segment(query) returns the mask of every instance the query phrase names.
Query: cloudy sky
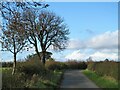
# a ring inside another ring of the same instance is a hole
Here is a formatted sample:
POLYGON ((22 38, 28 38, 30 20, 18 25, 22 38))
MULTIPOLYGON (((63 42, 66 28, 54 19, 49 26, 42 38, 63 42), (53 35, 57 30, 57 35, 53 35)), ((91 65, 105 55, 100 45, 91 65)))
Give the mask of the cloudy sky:
MULTIPOLYGON (((105 60, 106 58, 114 60, 117 60, 118 56, 118 3, 116 2, 101 2, 97 3, 93 2, 84 2, 86 3, 80 2, 75 2, 77 3, 69 2, 50 2, 47 4, 51 5, 46 9, 55 12, 57 15, 63 17, 70 30, 70 32, 69 39, 70 37, 69 43, 67 49, 61 52, 55 52, 49 49, 49 51, 51 51, 53 52, 53 56, 51 56, 57 60, 64 61, 69 59, 82 60, 86 60, 87 58, 92 57, 92 59, 97 61, 101 60, 105 60)), ((1 52, 3 62, 5 59, 5 61, 12 60, 13 56, 10 53, 6 52, 1 52)), ((22 59, 22 58, 26 57, 26 55, 34 53, 34 49, 32 49, 28 52, 29 51, 25 51, 21 53, 17 56, 18 59, 22 59)))

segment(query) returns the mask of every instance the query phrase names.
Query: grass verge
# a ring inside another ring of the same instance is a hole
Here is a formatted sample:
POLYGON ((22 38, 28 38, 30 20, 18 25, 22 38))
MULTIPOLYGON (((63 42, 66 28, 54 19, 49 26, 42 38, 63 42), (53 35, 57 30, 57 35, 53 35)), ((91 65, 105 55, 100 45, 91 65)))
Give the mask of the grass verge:
POLYGON ((95 84, 101 88, 118 88, 118 82, 114 79, 111 77, 105 76, 101 76, 92 71, 88 70, 84 70, 82 71, 83 73, 84 74, 95 83, 97 83, 95 84))

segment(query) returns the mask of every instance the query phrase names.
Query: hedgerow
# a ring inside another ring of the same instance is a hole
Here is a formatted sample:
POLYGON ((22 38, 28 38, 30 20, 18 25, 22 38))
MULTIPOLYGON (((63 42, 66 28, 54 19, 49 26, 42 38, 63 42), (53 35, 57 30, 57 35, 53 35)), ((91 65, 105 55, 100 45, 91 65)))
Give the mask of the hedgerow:
POLYGON ((88 69, 93 71, 102 76, 110 76, 116 79, 117 81, 118 79, 118 62, 112 61, 103 61, 99 62, 89 62, 88 65, 88 69))

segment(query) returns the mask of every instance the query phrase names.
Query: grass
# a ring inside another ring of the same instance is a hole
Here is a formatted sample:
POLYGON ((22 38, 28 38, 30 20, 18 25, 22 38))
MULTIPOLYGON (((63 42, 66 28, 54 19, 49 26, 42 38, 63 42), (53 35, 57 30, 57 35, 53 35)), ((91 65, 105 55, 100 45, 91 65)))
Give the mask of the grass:
POLYGON ((118 88, 118 84, 116 80, 114 78, 106 76, 101 76, 92 71, 88 70, 84 70, 82 71, 83 73, 84 74, 95 83, 97 83, 95 84, 101 88, 118 88))

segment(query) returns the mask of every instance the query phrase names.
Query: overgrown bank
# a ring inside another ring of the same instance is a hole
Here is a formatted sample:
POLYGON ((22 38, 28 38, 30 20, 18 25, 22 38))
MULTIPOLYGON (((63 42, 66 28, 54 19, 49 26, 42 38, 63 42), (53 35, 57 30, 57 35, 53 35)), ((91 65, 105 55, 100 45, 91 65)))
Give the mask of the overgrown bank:
MULTIPOLYGON (((64 70, 69 69, 77 69, 81 70, 88 69, 82 72, 95 82, 99 87, 104 88, 117 88, 118 84, 118 66, 118 62, 111 61, 95 62, 81 62, 75 61, 59 62, 52 60, 53 61, 47 60, 45 66, 43 66, 39 60, 34 57, 35 58, 28 58, 26 61, 22 62, 17 62, 16 74, 15 75, 11 75, 12 70, 11 68, 13 67, 3 68, 3 88, 11 88, 15 87, 20 88, 47 88, 58 89, 64 73, 64 70)), ((8 66, 10 65, 9 63, 8 66)), ((7 67, 7 64, 6 65, 7 67)))
POLYGON ((87 70, 84 70, 83 73, 89 78, 93 81, 101 88, 118 88, 119 84, 118 86, 119 78, 118 79, 119 75, 118 77, 119 73, 118 69, 119 71, 118 67, 119 69, 118 65, 119 67, 119 62, 112 61, 106 60, 105 61, 93 62, 94 61, 87 62, 87 70))
POLYGON ((9 87, 9 89, 16 88, 50 88, 54 89, 59 88, 59 86, 63 73, 63 71, 61 70, 49 70, 40 63, 39 61, 35 60, 28 60, 30 61, 21 62, 17 62, 17 65, 16 72, 13 76, 12 73, 11 75, 12 69, 11 67, 7 68, 3 68, 2 71, 2 86, 3 90, 7 90, 9 87))
POLYGON ((107 76, 101 76, 92 71, 88 70, 83 70, 85 71, 82 71, 85 75, 95 83, 97 83, 95 84, 101 88, 105 88, 105 90, 108 90, 110 88, 115 88, 113 89, 118 88, 118 83, 114 78, 107 76))
POLYGON ((12 70, 12 63, 3 63, 4 67, 2 71, 3 77, 2 76, 3 81, 2 79, 3 83, 2 86, 4 90, 7 88, 47 88, 58 89, 65 69, 86 69, 87 67, 86 63, 84 62, 71 61, 65 62, 57 62, 53 60, 54 61, 49 61, 49 59, 46 63, 44 67, 43 64, 35 57, 29 57, 31 58, 27 58, 25 61, 19 62, 17 62, 16 73, 13 75, 11 74, 12 70))
POLYGON ((88 67, 87 68, 92 71, 96 72, 98 75, 103 76, 109 76, 113 78, 118 81, 118 72, 119 68, 118 70, 119 62, 111 61, 103 61, 95 62, 91 61, 93 62, 88 62, 88 67))

